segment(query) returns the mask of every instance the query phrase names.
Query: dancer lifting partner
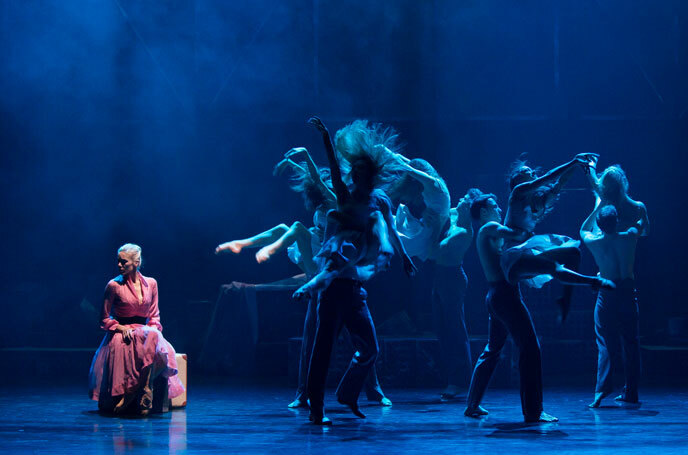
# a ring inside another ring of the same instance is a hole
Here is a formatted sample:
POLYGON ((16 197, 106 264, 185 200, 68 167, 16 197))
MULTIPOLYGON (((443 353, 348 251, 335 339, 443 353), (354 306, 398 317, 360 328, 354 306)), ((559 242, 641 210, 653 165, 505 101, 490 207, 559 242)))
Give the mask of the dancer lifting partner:
POLYGON ((509 180, 511 192, 504 224, 511 229, 524 232, 527 240, 521 243, 508 238, 500 260, 506 280, 513 284, 524 280, 528 285, 539 288, 553 277, 564 284, 563 294, 557 301, 561 311, 562 322, 567 318, 574 285, 586 285, 595 288, 613 289, 615 284, 605 278, 582 275, 575 271, 580 263, 580 242, 566 236, 554 234, 533 235, 536 225, 551 211, 561 189, 570 178, 574 169, 583 165, 587 169, 588 164, 596 159, 597 155, 589 153, 581 153, 568 162, 553 169, 540 177, 522 161, 518 161, 513 165, 509 180))
POLYGON ((473 233, 466 198, 462 199, 456 209, 450 209, 450 196, 445 182, 432 165, 425 160, 417 158, 409 161, 399 155, 400 165, 405 171, 404 177, 397 182, 391 191, 392 199, 399 202, 395 218, 395 226, 409 255, 420 260, 433 262, 432 309, 435 331, 440 344, 442 363, 447 385, 440 396, 445 400, 455 397, 462 386, 468 385, 472 363, 464 313, 464 300, 467 284, 467 278, 462 267, 463 257, 471 242, 473 233))
MULTIPOLYGON (((216 254, 228 251, 238 254, 243 248, 262 247, 256 255, 257 262, 261 263, 286 248, 289 259, 303 271, 307 281, 319 272, 314 256, 321 249, 326 223, 326 213, 336 207, 336 198, 331 189, 330 172, 328 168, 318 168, 305 148, 300 147, 289 150, 284 157, 275 167, 274 174, 279 174, 290 168, 293 172, 290 182, 290 188, 294 191, 302 194, 305 208, 313 213, 313 226, 309 228, 299 221, 294 222, 291 227, 281 224, 267 231, 247 239, 227 242, 217 247, 216 254), (304 161, 298 161, 298 157, 303 157, 304 161)), ((300 356, 298 385, 295 399, 287 406, 291 408, 308 407, 308 398, 306 390, 306 382, 316 325, 316 298, 309 295, 304 323, 300 356)), ((366 395, 369 400, 378 402, 384 406, 391 406, 392 402, 384 394, 380 386, 375 366, 373 366, 364 384, 366 395)), ((349 346, 353 346, 349 333, 344 331, 345 341, 349 346)))
POLYGON ((489 286, 486 302, 489 315, 488 342, 477 362, 474 369, 464 414, 470 417, 480 417, 489 413, 480 404, 499 359, 508 334, 510 334, 519 352, 520 397, 525 422, 557 422, 557 418, 548 414, 543 411, 542 372, 540 347, 530 314, 522 299, 518 282, 512 283, 507 280, 500 264, 500 254, 505 241, 520 242, 527 236, 526 232, 501 225, 501 211, 493 194, 482 194, 474 192, 470 207, 471 217, 478 221, 481 227, 477 235, 476 245, 480 261, 489 286))
POLYGON ((385 269, 395 248, 402 255, 406 272, 413 275, 415 268, 392 225, 391 203, 381 188, 389 184, 395 174, 396 166, 385 143, 392 135, 378 126, 369 127, 365 121, 357 121, 338 131, 335 138, 346 176, 352 183, 351 190, 346 186, 328 130, 319 118, 315 117, 308 121, 321 132, 330 166, 333 187, 337 198, 337 210, 329 213, 324 246, 318 255, 324 259, 323 271, 294 294, 297 299, 319 288, 317 328, 308 375, 307 387, 311 410, 309 418, 314 424, 330 426, 331 422, 324 414, 324 390, 333 344, 343 324, 351 334, 356 352, 337 389, 336 395, 339 402, 348 406, 356 416, 365 417, 358 407, 358 398, 366 376, 377 356, 378 348, 374 325, 366 304, 366 292, 362 284, 380 270, 385 269))
MULTIPOLYGON (((607 169, 601 180, 601 186, 593 188, 607 196, 606 201, 613 200, 625 206, 625 214, 623 222, 615 205, 605 203, 597 196, 595 208, 582 225, 580 232, 581 237, 593 256, 599 268, 601 276, 614 282, 616 286, 615 291, 600 290, 596 301, 594 317, 598 356, 597 380, 594 400, 589 406, 593 408, 599 407, 602 400, 613 392, 613 367, 618 358, 623 358, 625 381, 623 392, 614 400, 626 403, 638 403, 638 387, 640 372, 639 322, 634 272, 635 251, 640 233, 645 231, 648 225, 647 213, 643 204, 632 200, 627 196, 627 181, 621 167, 616 165, 607 169)), ((595 167, 590 165, 592 175, 595 167)))

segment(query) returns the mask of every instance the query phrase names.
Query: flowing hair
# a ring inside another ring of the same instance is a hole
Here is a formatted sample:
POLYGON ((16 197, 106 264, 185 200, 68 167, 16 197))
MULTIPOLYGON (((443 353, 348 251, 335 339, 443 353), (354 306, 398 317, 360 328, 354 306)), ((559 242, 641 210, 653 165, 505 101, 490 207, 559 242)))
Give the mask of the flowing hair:
MULTIPOLYGON (((306 171, 302 172, 297 168, 290 178, 289 185, 292 190, 302 195, 306 209, 310 211, 314 210, 325 203, 326 197, 322 189, 312 177, 308 169, 308 164, 304 161, 296 164, 306 171)), ((318 172, 322 181, 328 188, 332 188, 329 168, 318 166, 318 172)))
POLYGON ((356 120, 341 129, 335 134, 334 143, 336 152, 340 158, 340 167, 344 178, 349 182, 352 163, 362 159, 368 162, 374 171, 375 179, 375 187, 385 189, 397 178, 402 174, 403 169, 394 155, 401 152, 402 147, 398 142, 398 135, 392 127, 384 127, 380 124, 371 124, 366 120, 356 120))

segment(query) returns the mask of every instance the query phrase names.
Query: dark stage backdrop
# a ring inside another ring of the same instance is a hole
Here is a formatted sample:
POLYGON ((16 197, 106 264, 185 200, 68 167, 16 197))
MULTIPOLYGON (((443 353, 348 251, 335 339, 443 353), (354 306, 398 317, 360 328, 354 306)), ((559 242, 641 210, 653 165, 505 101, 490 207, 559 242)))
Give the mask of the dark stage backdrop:
MULTIPOLYGON (((652 223, 651 236, 640 243, 638 259, 643 335, 662 334, 668 317, 686 312, 683 300, 686 206, 685 150, 688 143, 688 2, 679 0, 653 1, 429 1, 309 0, 234 2, 218 0, 173 0, 162 2, 131 0, 4 0, 0 5, 0 139, 3 257, 0 290, 4 323, 0 335, 0 346, 96 347, 102 335, 96 327, 103 287, 116 274, 115 249, 126 241, 143 245, 145 273, 159 280, 163 321, 179 330, 208 310, 221 282, 270 282, 299 272, 284 256, 259 267, 251 254, 217 257, 212 252, 219 242, 253 234, 281 222, 310 221, 299 196, 287 190, 286 179, 272 177, 272 166, 292 146, 306 146, 322 164, 325 157, 317 134, 304 124, 309 115, 320 114, 332 131, 359 117, 397 127, 409 157, 427 158, 447 180, 454 202, 472 185, 498 194, 503 205, 507 196, 504 176, 510 162, 525 152, 532 163, 548 168, 584 151, 601 153, 600 166, 621 163, 629 175, 632 196, 646 202, 652 223)), ((379 322, 403 308, 415 318, 428 311, 428 282, 405 280, 398 266, 371 284, 371 305, 379 322)), ((575 235, 594 202, 582 176, 576 177, 540 230, 575 235)), ((470 283, 466 307, 470 333, 485 333, 484 282, 473 247, 465 261, 470 283)), ((593 295, 579 292, 575 306, 593 308, 593 295)), ((595 272, 587 251, 583 268, 595 272)))

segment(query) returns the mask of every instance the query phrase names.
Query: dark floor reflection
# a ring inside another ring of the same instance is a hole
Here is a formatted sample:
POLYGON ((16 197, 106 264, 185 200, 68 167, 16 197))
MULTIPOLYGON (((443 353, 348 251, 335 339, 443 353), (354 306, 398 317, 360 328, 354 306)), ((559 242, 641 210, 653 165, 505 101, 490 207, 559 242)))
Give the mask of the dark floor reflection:
POLYGON ((684 411, 688 402, 688 390, 648 391, 643 395, 643 409, 616 405, 610 402, 600 409, 588 409, 591 392, 580 390, 548 390, 546 394, 546 411, 560 417, 560 422, 552 424, 523 424, 518 390, 490 390, 483 401, 490 414, 479 419, 463 417, 464 402, 439 402, 436 391, 410 390, 387 391, 394 404, 391 409, 362 401, 362 408, 369 418, 359 419, 331 399, 327 404, 328 413, 335 423, 332 428, 309 425, 307 409, 290 410, 286 407, 292 392, 289 388, 261 387, 195 387, 187 408, 149 417, 121 417, 100 415, 81 389, 17 389, 0 391, 0 443, 5 453, 114 453, 178 454, 183 453, 384 453, 526 452, 531 455, 556 451, 570 453, 635 453, 639 447, 667 454, 684 453, 688 416, 684 411))

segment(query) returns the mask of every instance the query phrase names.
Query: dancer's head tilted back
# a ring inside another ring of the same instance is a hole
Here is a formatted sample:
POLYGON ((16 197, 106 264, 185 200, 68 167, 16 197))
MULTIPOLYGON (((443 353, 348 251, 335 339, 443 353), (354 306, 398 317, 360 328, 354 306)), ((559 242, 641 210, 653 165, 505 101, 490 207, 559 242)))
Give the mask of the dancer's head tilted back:
POLYGON ((511 191, 520 184, 531 181, 536 179, 539 169, 534 169, 529 166, 525 160, 519 159, 513 162, 508 173, 508 182, 511 191))
POLYGON ((616 164, 606 168, 599 177, 602 197, 607 200, 617 201, 624 197, 627 194, 629 186, 628 180, 625 173, 620 165, 616 164))
POLYGON ((600 211, 597 216, 597 224, 604 234, 612 234, 617 232, 618 218, 618 214, 615 206, 611 205, 608 205, 603 207, 600 211))
POLYGON ((379 123, 370 125, 364 120, 357 120, 337 131, 334 141, 336 151, 343 159, 339 162, 345 177, 353 183, 356 188, 367 190, 378 188, 386 189, 401 172, 400 166, 394 156, 400 147, 397 143, 398 136, 392 127, 383 128, 379 123))
POLYGON ((142 265, 142 251, 140 246, 130 243, 128 243, 121 246, 118 250, 118 266, 121 276, 130 276, 135 274, 142 265))
POLYGON ((474 188, 468 192, 466 197, 470 197, 470 210, 471 216, 474 220, 478 221, 481 226, 491 221, 493 221, 501 223, 502 220, 501 215, 502 211, 497 202, 497 198, 494 194, 486 193, 474 188))

